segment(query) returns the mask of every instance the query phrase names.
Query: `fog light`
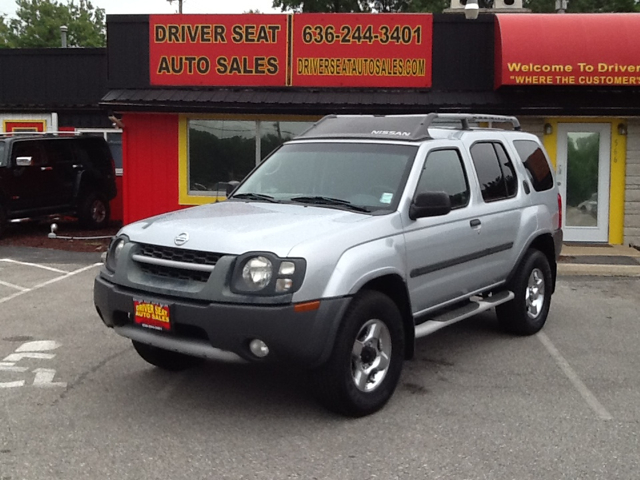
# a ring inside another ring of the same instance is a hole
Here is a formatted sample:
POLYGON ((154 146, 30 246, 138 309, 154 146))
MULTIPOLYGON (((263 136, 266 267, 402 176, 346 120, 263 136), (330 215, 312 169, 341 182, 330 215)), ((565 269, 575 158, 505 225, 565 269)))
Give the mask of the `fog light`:
POLYGON ((276 286, 275 290, 279 293, 286 292, 290 290, 293 284, 292 280, 288 278, 283 278, 285 279, 278 279, 276 282, 276 286))
POLYGON ((266 357, 269 353, 269 349, 267 345, 263 341, 258 339, 255 339, 250 342, 250 350, 256 357, 261 358, 266 357))

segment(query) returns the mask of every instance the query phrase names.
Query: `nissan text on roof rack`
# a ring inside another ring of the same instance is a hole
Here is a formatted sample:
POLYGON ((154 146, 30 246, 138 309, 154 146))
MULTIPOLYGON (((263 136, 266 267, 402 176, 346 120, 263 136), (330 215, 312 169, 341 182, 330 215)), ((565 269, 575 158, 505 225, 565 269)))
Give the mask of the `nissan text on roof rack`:
POLYGON ((206 359, 237 358, 252 362, 288 362, 310 374, 320 402, 330 409, 349 416, 363 416, 380 410, 392 396, 400 377, 404 361, 412 358, 416 339, 494 307, 500 327, 519 336, 537 333, 546 321, 556 280, 556 264, 562 241, 560 199, 548 158, 536 136, 521 132, 516 118, 490 115, 432 114, 387 116, 328 116, 272 153, 237 186, 226 201, 157 216, 124 227, 113 240, 94 287, 94 301, 103 323, 131 341, 137 353, 150 364, 169 370, 182 370, 206 359), (506 126, 510 129, 479 127, 506 126))

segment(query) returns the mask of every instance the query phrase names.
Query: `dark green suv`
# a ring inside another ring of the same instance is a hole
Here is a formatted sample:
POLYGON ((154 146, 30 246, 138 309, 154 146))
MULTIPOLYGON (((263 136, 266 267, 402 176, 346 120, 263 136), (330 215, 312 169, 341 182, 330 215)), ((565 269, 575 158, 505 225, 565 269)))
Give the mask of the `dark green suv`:
POLYGON ((110 211, 109 203, 116 195, 115 172, 113 159, 107 143, 101 136, 73 136, 0 134, 0 236, 4 232, 7 222, 57 215, 76 216, 84 227, 95 229, 104 227, 109 223, 110 211))

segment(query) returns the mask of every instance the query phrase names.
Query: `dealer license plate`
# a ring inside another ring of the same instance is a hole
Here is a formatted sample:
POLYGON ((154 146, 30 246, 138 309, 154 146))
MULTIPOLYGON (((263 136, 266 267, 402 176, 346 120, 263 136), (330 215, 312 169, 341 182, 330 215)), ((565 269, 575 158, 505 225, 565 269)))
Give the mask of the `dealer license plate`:
POLYGON ((170 306, 166 304, 150 301, 134 299, 134 322, 144 327, 156 330, 165 331, 171 331, 170 306))

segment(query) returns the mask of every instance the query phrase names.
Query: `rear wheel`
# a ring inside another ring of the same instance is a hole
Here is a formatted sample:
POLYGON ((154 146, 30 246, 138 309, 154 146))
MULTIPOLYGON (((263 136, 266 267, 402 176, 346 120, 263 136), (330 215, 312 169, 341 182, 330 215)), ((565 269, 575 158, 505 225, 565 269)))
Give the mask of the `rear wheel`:
POLYGON ((363 291, 354 298, 339 329, 331 356, 327 363, 314 372, 314 384, 319 400, 329 409, 348 416, 359 417, 373 413, 382 408, 392 395, 400 378, 404 356, 404 332, 400 313, 395 303, 388 297, 380 292, 363 291))
POLYGON ((96 229, 105 228, 108 224, 110 216, 110 209, 108 200, 102 193, 96 192, 90 192, 83 197, 79 204, 78 217, 81 225, 86 228, 91 229, 96 229))
POLYGON ((552 274, 548 259, 543 253, 532 248, 525 255, 510 285, 509 289, 514 292, 515 298, 511 301, 496 308, 497 317, 502 328, 511 333, 522 335, 530 335, 536 333, 542 328, 546 321, 550 306, 552 285, 552 274))
POLYGON ((137 353, 147 362, 159 368, 170 371, 181 371, 195 366, 204 362, 204 359, 166 350, 160 348, 145 344, 136 341, 132 341, 134 347, 137 353))

